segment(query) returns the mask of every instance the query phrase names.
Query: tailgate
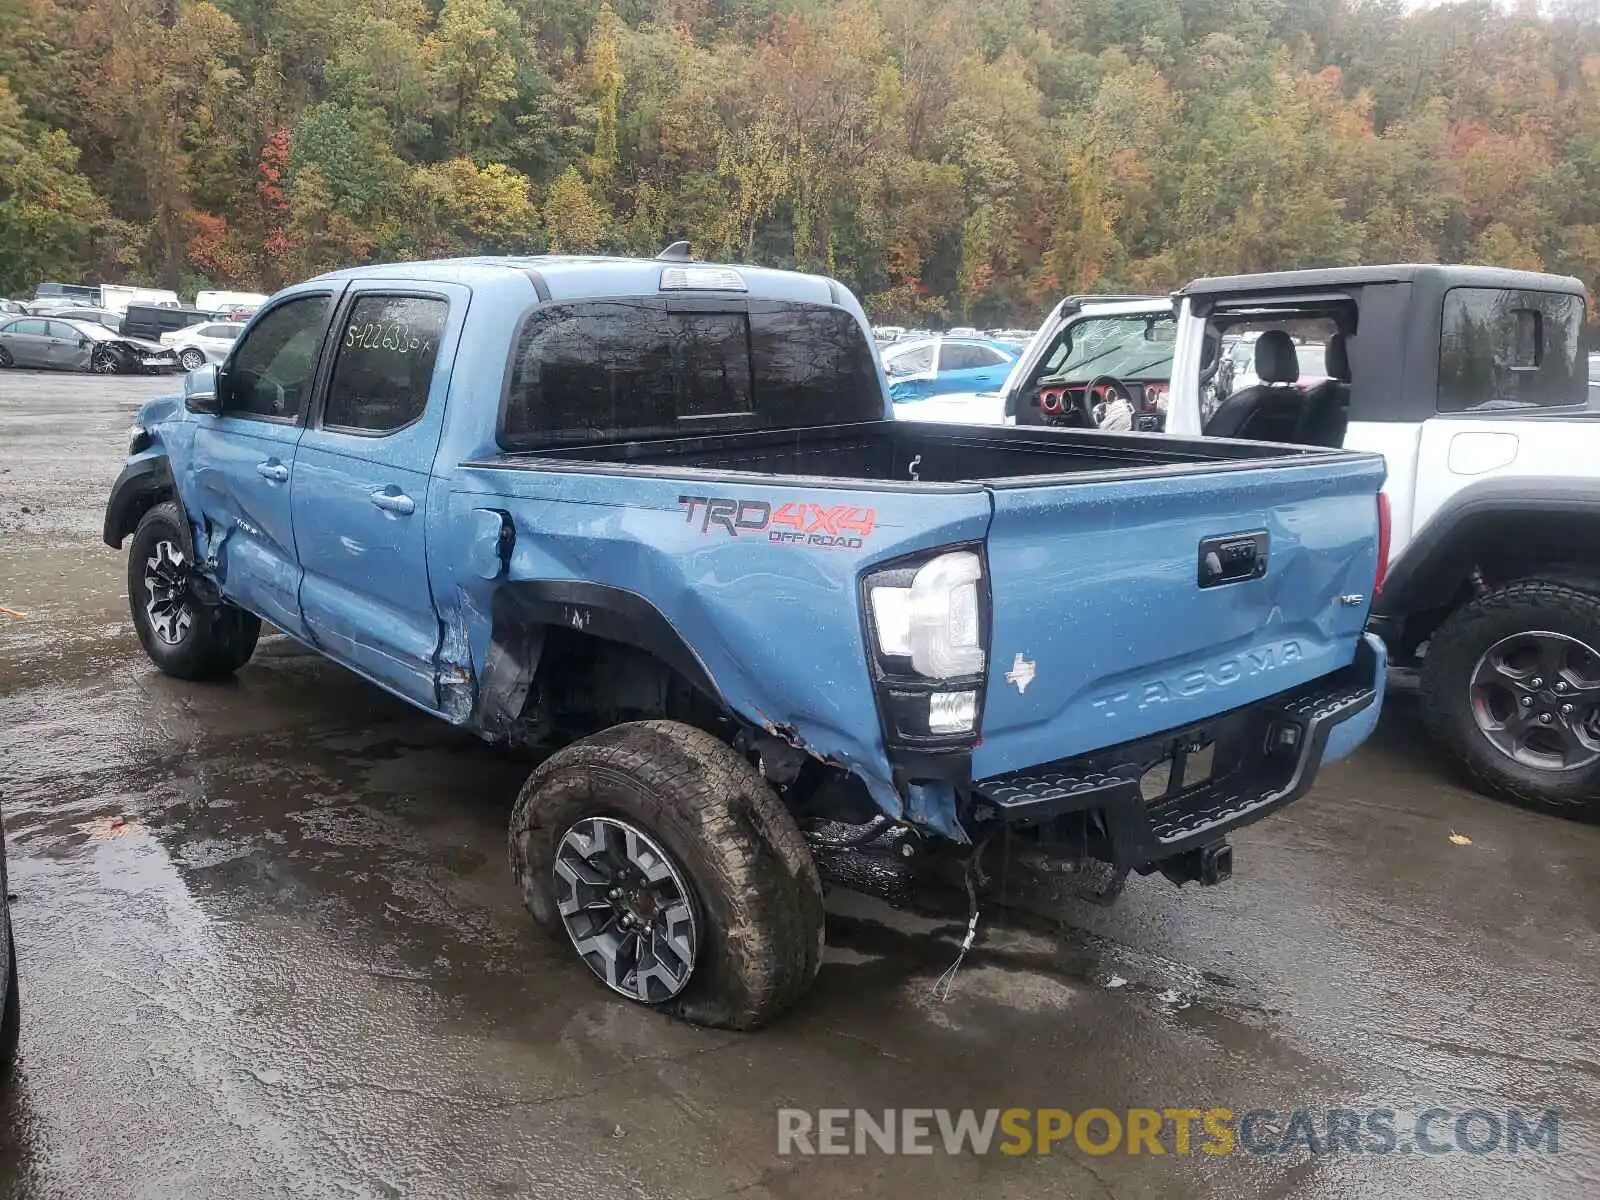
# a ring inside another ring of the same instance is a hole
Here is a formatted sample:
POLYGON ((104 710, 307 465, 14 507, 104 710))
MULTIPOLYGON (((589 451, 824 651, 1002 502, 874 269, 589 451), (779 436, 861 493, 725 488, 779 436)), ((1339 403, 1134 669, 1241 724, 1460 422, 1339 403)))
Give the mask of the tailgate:
POLYGON ((994 513, 986 547, 992 599, 992 633, 981 741, 973 753, 973 775, 980 778, 1054 761, 1206 719, 1332 672, 1353 660, 1370 606, 1377 559, 1377 497, 1385 472, 1379 456, 1338 456, 1132 478, 992 486, 994 513))

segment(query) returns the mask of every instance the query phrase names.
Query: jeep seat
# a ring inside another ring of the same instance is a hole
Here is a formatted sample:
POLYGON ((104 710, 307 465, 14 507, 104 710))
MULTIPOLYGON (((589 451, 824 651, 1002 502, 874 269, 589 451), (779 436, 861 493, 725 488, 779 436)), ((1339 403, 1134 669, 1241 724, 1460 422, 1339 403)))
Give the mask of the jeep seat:
POLYGON ((1312 388, 1306 395, 1303 425, 1295 441, 1303 444, 1333 448, 1342 447, 1348 423, 1351 392, 1351 375, 1346 338, 1336 332, 1328 339, 1325 349, 1326 368, 1331 378, 1312 388))
POLYGON ((1229 396, 1210 417, 1203 430, 1205 436, 1292 443, 1297 441, 1305 410, 1306 395, 1295 386, 1299 377, 1298 357, 1291 337, 1282 330, 1268 330, 1261 334, 1255 345, 1255 372, 1261 382, 1229 396))

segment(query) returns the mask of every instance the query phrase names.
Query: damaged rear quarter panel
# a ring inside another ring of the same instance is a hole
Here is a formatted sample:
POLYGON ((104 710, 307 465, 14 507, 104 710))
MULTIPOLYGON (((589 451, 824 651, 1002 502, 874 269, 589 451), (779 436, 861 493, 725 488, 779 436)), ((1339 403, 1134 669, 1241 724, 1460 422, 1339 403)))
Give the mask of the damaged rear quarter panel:
POLYGON ((871 565, 921 550, 984 537, 992 506, 984 488, 960 486, 941 489, 936 505, 922 492, 829 486, 830 481, 763 478, 746 482, 690 471, 671 476, 562 470, 555 460, 545 470, 459 467, 439 521, 448 529, 471 529, 473 509, 503 509, 515 525, 515 542, 505 575, 489 581, 473 568, 483 560, 466 539, 450 547, 450 606, 462 623, 454 635, 466 644, 475 675, 481 675, 488 655, 493 591, 508 581, 582 581, 635 592, 656 607, 698 659, 731 711, 754 726, 785 729, 808 752, 860 775, 882 808, 899 815, 870 678, 857 580, 871 565), (814 544, 807 529, 821 529, 814 544))

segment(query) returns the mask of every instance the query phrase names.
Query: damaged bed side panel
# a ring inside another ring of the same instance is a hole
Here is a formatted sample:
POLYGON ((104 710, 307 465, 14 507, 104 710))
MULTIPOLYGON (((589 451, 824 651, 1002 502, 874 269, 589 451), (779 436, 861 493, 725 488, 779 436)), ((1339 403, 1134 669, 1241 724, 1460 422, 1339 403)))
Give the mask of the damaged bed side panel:
POLYGON ((925 549, 983 537, 990 518, 990 498, 982 488, 946 493, 936 509, 913 493, 804 484, 562 472, 556 462, 549 471, 459 467, 449 488, 436 488, 439 526, 475 534, 433 543, 450 561, 431 572, 445 628, 442 676, 459 667, 475 679, 472 724, 492 736, 519 712, 538 655, 527 629, 558 624, 644 647, 754 728, 782 732, 786 742, 859 776, 884 811, 901 816, 876 710, 859 595, 860 574, 874 564, 925 549), (511 530, 503 560, 496 564, 483 540, 504 535, 477 513, 503 512, 511 530))

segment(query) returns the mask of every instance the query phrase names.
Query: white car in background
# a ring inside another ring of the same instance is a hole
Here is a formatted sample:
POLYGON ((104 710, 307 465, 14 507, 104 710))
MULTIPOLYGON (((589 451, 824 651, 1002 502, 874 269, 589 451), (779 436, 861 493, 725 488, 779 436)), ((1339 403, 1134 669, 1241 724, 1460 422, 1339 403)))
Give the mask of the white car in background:
POLYGON ((161 335, 161 343, 178 351, 181 364, 185 370, 193 370, 208 363, 222 363, 231 351, 240 333, 245 327, 244 322, 211 322, 196 325, 161 335))

